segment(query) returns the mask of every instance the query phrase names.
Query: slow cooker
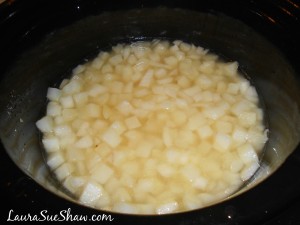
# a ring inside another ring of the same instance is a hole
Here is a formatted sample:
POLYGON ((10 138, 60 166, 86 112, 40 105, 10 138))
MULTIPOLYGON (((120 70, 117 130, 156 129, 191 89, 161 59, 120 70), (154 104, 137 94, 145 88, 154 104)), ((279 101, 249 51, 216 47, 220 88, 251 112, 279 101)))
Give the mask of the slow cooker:
POLYGON ((98 1, 94 0, 36 1, 5 0, 0 6, 0 75, 1 83, 0 98, 1 176, 1 195, 3 200, 1 217, 2 221, 57 221, 66 221, 75 223, 98 222, 110 224, 225 224, 288 224, 293 225, 300 224, 300 178, 297 173, 300 169, 300 150, 299 146, 300 134, 300 61, 299 50, 300 4, 293 0, 254 0, 236 1, 232 0, 192 1, 188 0, 162 1, 98 1), (229 59, 237 59, 241 64, 242 69, 249 75, 262 94, 270 126, 270 140, 264 154, 261 169, 251 181, 240 191, 233 196, 219 203, 200 209, 167 215, 129 215, 98 210, 81 205, 68 197, 52 177, 45 164, 34 122, 43 112, 47 87, 56 83, 69 73, 74 66, 89 59, 97 51, 107 49, 117 43, 152 39, 159 38, 174 40, 178 38, 193 43, 200 44, 229 59))

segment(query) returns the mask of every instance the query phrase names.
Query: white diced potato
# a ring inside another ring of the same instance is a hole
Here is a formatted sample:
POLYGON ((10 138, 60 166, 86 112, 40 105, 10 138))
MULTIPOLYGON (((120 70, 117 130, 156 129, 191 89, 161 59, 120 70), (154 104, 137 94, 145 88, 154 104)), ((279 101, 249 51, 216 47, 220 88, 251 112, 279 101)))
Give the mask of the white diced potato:
POLYGON ((108 89, 110 93, 115 94, 119 94, 123 93, 124 85, 124 83, 119 81, 114 81, 109 84, 109 89, 108 89))
POLYGON ((189 87, 183 90, 183 94, 184 93, 189 96, 192 97, 201 91, 200 87, 196 85, 195 86, 189 87))
POLYGON ((236 127, 233 131, 232 136, 233 140, 237 143, 240 144, 245 143, 248 139, 249 136, 247 130, 244 128, 240 127, 236 127))
POLYGON ((258 94, 256 90, 253 86, 251 86, 246 90, 245 95, 245 97, 249 100, 255 103, 259 102, 258 101, 258 94))
POLYGON ((124 121, 128 129, 135 129, 141 127, 142 124, 141 123, 137 117, 135 116, 131 116, 133 117, 130 117, 126 119, 124 120, 126 121, 124 121))
POLYGON ((234 158, 231 163, 230 166, 230 171, 235 172, 235 173, 240 172, 243 167, 244 167, 244 163, 238 158, 234 158))
POLYGON ((232 132, 233 126, 231 122, 223 121, 219 120, 221 121, 216 121, 214 125, 214 128, 216 132, 218 132, 228 134, 232 132))
POLYGON ((249 127, 255 125, 257 119, 256 114, 256 112, 243 112, 238 115, 239 121, 239 123, 243 126, 248 128, 249 127))
POLYGON ((68 109, 70 108, 67 108, 62 110, 62 115, 63 121, 67 122, 71 121, 77 117, 77 115, 78 111, 76 109, 72 108, 68 109))
POLYGON ((83 136, 84 136, 89 133, 90 126, 91 126, 89 122, 82 122, 84 121, 80 122, 81 123, 77 124, 77 130, 76 135, 80 137, 83 136))
POLYGON ((249 101, 245 100, 242 100, 238 102, 231 107, 231 112, 233 112, 233 114, 237 115, 237 116, 244 112, 249 111, 250 111, 251 104, 250 106, 249 101))
POLYGON ((237 74, 238 66, 239 66, 237 62, 230 62, 232 63, 228 63, 224 66, 225 72, 225 74, 229 76, 236 76, 237 74))
POLYGON ((163 68, 158 68, 157 70, 156 68, 154 75, 157 79, 161 79, 165 77, 167 74, 167 70, 163 68))
POLYGON ((63 164, 65 160, 61 153, 57 152, 53 153, 52 153, 48 155, 47 159, 47 163, 49 167, 53 170, 54 170, 58 167, 63 164))
POLYGON ((199 136, 203 139, 204 139, 208 138, 212 136, 214 131, 212 129, 209 125, 202 125, 204 126, 199 126, 196 130, 199 136))
POLYGON ((173 138, 174 138, 172 134, 171 129, 167 127, 164 127, 163 130, 162 136, 164 145, 167 147, 168 147, 172 146, 173 142, 173 138))
POLYGON ((154 70, 150 69, 148 70, 147 70, 145 74, 141 80, 139 84, 139 86, 144 87, 149 87, 152 83, 154 74, 154 70))
POLYGON ((244 182, 245 181, 251 178, 255 172, 259 169, 260 166, 258 162, 256 161, 251 162, 246 168, 244 168, 241 172, 241 178, 244 182))
POLYGON ((120 136, 120 134, 115 130, 111 128, 108 128, 108 129, 104 131, 105 132, 101 135, 101 139, 105 142, 110 146, 112 147, 116 147, 121 143, 122 139, 120 136))
POLYGON ((77 93, 73 95, 73 97, 74 101, 77 106, 81 106, 88 102, 88 94, 85 92, 79 92, 81 93, 77 93))
POLYGON ((47 106, 47 110, 46 114, 49 116, 57 116, 61 115, 61 112, 62 108, 60 104, 56 102, 49 102, 47 106))
POLYGON ((217 150, 221 152, 223 152, 228 151, 230 147, 232 142, 232 138, 228 134, 218 133, 215 135, 213 147, 217 150))
POLYGON ((70 82, 66 84, 62 89, 63 92, 67 94, 72 94, 80 92, 82 85, 80 81, 75 79, 73 79, 69 81, 70 82))
POLYGON ((100 197, 99 197, 95 204, 95 208, 102 209, 106 209, 104 208, 110 206, 110 205, 112 201, 111 200, 111 198, 107 192, 106 190, 105 192, 104 188, 100 197))
POLYGON ((101 110, 99 105, 98 104, 90 103, 88 104, 84 107, 84 111, 85 115, 84 116, 88 118, 99 118, 101 114, 101 110))
POLYGON ((115 121, 109 126, 117 132, 117 133, 121 135, 123 133, 127 130, 126 126, 123 121, 115 121))
POLYGON ((55 126, 53 130, 54 130, 55 135, 59 136, 59 137, 63 136, 67 136, 72 134, 73 133, 72 128, 68 125, 57 125, 59 126, 55 126))
POLYGON ((114 170, 109 166, 103 162, 99 162, 99 165, 95 166, 91 172, 91 175, 92 179, 96 181, 101 184, 105 184, 112 175, 114 174, 114 170))
POLYGON ((175 126, 180 126, 186 123, 187 119, 187 113, 181 110, 175 110, 177 111, 173 111, 171 115, 172 122, 175 124, 177 125, 175 126))
MULTIPOLYGON (((191 81, 185 76, 180 76, 177 80, 177 84, 182 88, 186 88, 190 87, 191 83, 191 81)), ((193 93, 195 94, 198 93, 195 91, 197 90, 191 89, 193 90, 187 91, 190 92, 194 91, 197 93, 193 93)))
POLYGON ((147 158, 151 155, 151 151, 153 147, 153 146, 152 142, 145 140, 147 141, 141 141, 141 142, 136 148, 136 154, 138 157, 147 158))
POLYGON ((241 160, 246 164, 248 164, 254 162, 258 162, 258 157, 256 152, 252 145, 251 145, 248 143, 246 143, 238 148, 238 154, 241 160))
POLYGON ((241 81, 240 80, 239 89, 242 94, 245 94, 248 89, 251 85, 249 81, 245 79, 241 81))
POLYGON ((61 95, 61 90, 56 88, 53 88, 49 87, 47 91, 47 98, 51 101, 58 101, 61 95))
POLYGON ((173 56, 169 56, 169 57, 164 58, 164 62, 168 65, 173 66, 177 65, 178 62, 177 57, 173 56))
POLYGON ((171 177, 176 171, 173 166, 170 165, 166 163, 163 163, 157 166, 157 170, 160 175, 164 177, 171 177))
POLYGON ((198 198, 195 198, 195 195, 187 193, 185 193, 183 197, 183 203, 185 208, 186 206, 186 209, 191 210, 199 208, 202 208, 203 206, 202 200, 201 202, 198 198))
POLYGON ((103 188, 101 185, 94 182, 89 182, 85 187, 82 192, 81 197, 80 195, 79 201, 87 205, 94 206, 96 203, 100 198, 103 192, 103 188))
POLYGON ((55 169, 55 173, 58 179, 59 180, 61 181, 65 179, 69 176, 71 175, 73 169, 69 163, 63 163, 63 164, 59 166, 59 167, 55 169))
POLYGON ((228 84, 227 88, 227 92, 231 94, 236 94, 234 95, 238 94, 238 92, 240 89, 240 87, 238 83, 232 83, 228 84))
POLYGON ((63 184, 67 189, 73 193, 79 192, 77 191, 80 190, 81 187, 85 184, 86 180, 86 178, 74 176, 68 176, 65 180, 63 184))
POLYGON ((109 63, 113 64, 111 65, 116 65, 121 63, 123 60, 123 58, 121 54, 118 54, 113 56, 109 59, 109 63))
POLYGON ((188 165, 184 165, 180 170, 180 172, 185 178, 186 179, 191 182, 195 182, 196 180, 196 179, 200 178, 200 172, 199 170, 195 165, 191 164, 186 164, 188 165))
POLYGON ((43 145, 45 149, 48 153, 50 152, 54 152, 59 150, 60 148, 60 144, 58 138, 52 136, 50 137, 44 137, 42 140, 43 145))
POLYGON ((97 57, 92 61, 91 66, 95 69, 101 69, 101 68, 104 63, 104 61, 100 58, 97 57))
POLYGON ((132 196, 126 188, 122 187, 118 187, 120 188, 117 188, 112 197, 114 202, 131 202, 132 200, 132 196))
POLYGON ((103 85, 97 84, 93 84, 90 88, 88 92, 88 95, 94 97, 96 97, 102 94, 104 94, 108 92, 108 87, 107 87, 103 85))
POLYGON ((174 140, 176 146, 183 148, 194 145, 195 144, 197 139, 197 135, 192 131, 188 129, 180 129, 177 133, 177 130, 172 130, 172 132, 171 134, 174 140))
POLYGON ((64 108, 73 108, 74 106, 74 101, 72 95, 68 95, 66 96, 62 96, 60 99, 61 106, 64 108))
POLYGON ((205 190, 205 188, 206 188, 208 184, 208 180, 205 178, 201 176, 198 177, 193 180, 193 185, 196 189, 205 190))
POLYGON ((187 125, 188 129, 192 130, 196 130, 200 128, 201 126, 205 125, 206 121, 207 121, 205 117, 204 117, 202 113, 199 112, 194 114, 188 118, 188 122, 187 125))
POLYGON ((121 102, 117 105, 118 112, 119 110, 123 115, 127 115, 131 113, 132 112, 134 108, 130 102, 125 100, 121 102))
POLYGON ((37 127, 40 131, 45 133, 49 133, 53 131, 53 120, 50 116, 46 116, 36 122, 36 125, 37 127))
POLYGON ((76 142, 74 146, 77 148, 89 148, 93 146, 93 139, 89 136, 84 136, 82 137, 78 140, 76 142))
POLYGON ((87 68, 83 65, 79 65, 73 69, 72 72, 74 75, 79 74, 83 72, 85 72, 83 71, 87 68))
POLYGON ((166 214, 174 212, 178 209, 179 206, 177 201, 172 201, 168 202, 164 204, 158 206, 156 210, 156 213, 159 214, 166 214))
POLYGON ((136 187, 135 187, 137 192, 151 192, 154 188, 157 182, 155 182, 155 180, 151 178, 143 178, 139 179, 136 185, 136 187))
POLYGON ((130 214, 134 214, 138 213, 138 210, 135 205, 128 203, 122 202, 118 202, 120 203, 115 203, 112 209, 113 211, 117 212, 130 214))

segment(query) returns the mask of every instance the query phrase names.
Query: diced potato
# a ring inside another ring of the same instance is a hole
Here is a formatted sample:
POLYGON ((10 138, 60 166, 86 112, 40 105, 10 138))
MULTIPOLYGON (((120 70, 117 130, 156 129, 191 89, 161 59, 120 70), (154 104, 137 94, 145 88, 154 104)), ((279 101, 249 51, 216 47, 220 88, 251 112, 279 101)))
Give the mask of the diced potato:
POLYGON ((138 210, 135 205, 123 202, 121 202, 114 204, 114 205, 112 209, 113 211, 122 213, 133 214, 137 214, 138 212, 138 210))
POLYGON ((191 130, 198 130, 201 126, 205 125, 206 121, 207 121, 205 117, 204 117, 202 113, 195 113, 195 114, 190 117, 189 116, 187 127, 191 130))
POLYGON ((170 201, 170 202, 163 204, 157 207, 156 212, 158 214, 166 214, 174 212, 178 207, 178 203, 175 201, 170 201))
POLYGON ((60 137, 63 136, 67 136, 72 134, 73 133, 72 128, 68 125, 59 125, 55 127, 54 128, 54 134, 60 137))
POLYGON ((60 148, 60 144, 58 138, 51 136, 53 137, 46 137, 42 139, 42 141, 43 145, 48 153, 50 152, 54 152, 59 150, 60 148))
POLYGON ((130 117, 126 119, 124 120, 126 121, 124 121, 128 129, 135 129, 141 127, 142 124, 141 123, 137 117, 135 116, 131 116, 133 117, 130 117))
POLYGON ((242 170, 241 174, 241 178, 244 182, 245 181, 251 178, 254 173, 256 172, 260 165, 259 164, 257 161, 253 161, 255 162, 251 162, 247 167, 242 170))
POLYGON ((53 88, 49 87, 47 93, 47 98, 51 101, 58 101, 61 95, 61 90, 56 88, 53 88))
POLYGON ((77 93, 73 95, 73 97, 74 101, 77 106, 81 106, 87 103, 88 101, 88 94, 85 92, 79 92, 81 93, 77 93))
POLYGON ((162 164, 161 164, 157 166, 157 170, 160 175, 164 177, 169 177, 173 175, 176 171, 176 169, 174 169, 174 167, 166 163, 162 164))
POLYGON ((114 173, 114 170, 109 166, 103 162, 100 162, 98 166, 97 164, 96 168, 95 166, 91 172, 91 177, 96 181, 101 184, 105 184, 108 180, 114 173))
POLYGON ((81 187, 85 184, 86 180, 85 178, 81 177, 72 176, 68 176, 65 180, 63 184, 66 188, 74 194, 79 191, 81 187))
POLYGON ((76 140, 75 147, 78 148, 89 148, 93 146, 93 139, 89 136, 85 136, 81 138, 77 141, 76 140))
POLYGON ((52 153, 48 155, 47 162, 48 166, 53 170, 54 170, 62 164, 63 164, 65 160, 61 153, 55 152, 56 153, 52 153))
POLYGON ((58 167, 55 171, 55 173, 58 179, 61 181, 65 179, 69 176, 71 175, 73 169, 69 163, 63 163, 62 165, 58 167))
POLYGON ((151 84, 153 79, 154 73, 154 71, 150 69, 151 70, 146 71, 145 75, 144 75, 139 84, 139 86, 144 87, 149 87, 151 84))
POLYGON ((202 125, 204 126, 199 126, 196 130, 199 136, 203 139, 204 139, 208 138, 212 136, 214 132, 210 126, 208 125, 202 125))
POLYGON ((232 140, 231 136, 230 136, 226 134, 220 133, 218 133, 215 135, 213 147, 217 150, 221 152, 228 151, 231 145, 232 141, 232 140))
POLYGON ((241 160, 246 164, 253 162, 258 162, 258 157, 256 152, 252 145, 251 145, 247 143, 238 148, 238 153, 241 160))
POLYGON ((79 201, 87 205, 94 206, 101 196, 103 192, 103 188, 101 185, 97 184, 94 182, 89 182, 85 187, 80 197, 79 201))
POLYGON ((73 69, 72 72, 74 75, 79 74, 83 72, 85 72, 83 71, 87 68, 83 65, 79 65, 73 69))
POLYGON ((84 112, 86 117, 89 118, 99 118, 101 114, 101 110, 99 105, 92 103, 87 104, 84 108, 84 112))
POLYGON ((176 126, 181 126, 186 123, 187 119, 187 113, 183 111, 179 110, 175 110, 177 111, 172 112, 171 116, 172 120, 172 122, 176 124, 176 126))
POLYGON ((255 125, 257 117, 256 118, 256 113, 254 112, 242 112, 244 113, 240 113, 238 117, 239 119, 239 123, 243 126, 248 128, 249 127, 255 125))
POLYGON ((63 92, 67 94, 71 94, 78 93, 81 89, 82 86, 80 81, 78 80, 73 79, 69 81, 70 82, 66 84, 62 89, 63 92))
POLYGON ((74 108, 70 109, 66 108, 68 109, 63 109, 62 112, 62 117, 64 122, 69 122, 76 118, 77 116, 78 111, 75 109, 74 108))
POLYGON ((48 133, 53 131, 53 120, 50 116, 46 116, 36 122, 36 125, 37 127, 41 132, 48 133))
POLYGON ((47 115, 50 116, 57 116, 61 115, 61 111, 62 109, 60 104, 56 102, 49 102, 47 106, 47 115))
POLYGON ((96 97, 100 95, 108 92, 108 88, 105 86, 98 84, 93 84, 92 87, 91 86, 88 92, 88 95, 94 97, 96 97))
POLYGON ((132 199, 131 195, 127 189, 123 187, 119 187, 114 193, 115 194, 111 197, 113 197, 113 201, 118 202, 131 202, 132 200, 132 199))
POLYGON ((109 128, 101 135, 101 139, 106 142, 109 146, 114 147, 118 146, 121 143, 122 139, 119 134, 115 129, 109 128))
POLYGON ((60 102, 63 108, 73 108, 74 106, 74 101, 72 96, 70 95, 66 96, 62 96, 60 99, 60 102))
POLYGON ((118 54, 116 55, 115 55, 109 59, 109 63, 113 64, 114 65, 120 64, 123 60, 123 59, 122 55, 118 54))

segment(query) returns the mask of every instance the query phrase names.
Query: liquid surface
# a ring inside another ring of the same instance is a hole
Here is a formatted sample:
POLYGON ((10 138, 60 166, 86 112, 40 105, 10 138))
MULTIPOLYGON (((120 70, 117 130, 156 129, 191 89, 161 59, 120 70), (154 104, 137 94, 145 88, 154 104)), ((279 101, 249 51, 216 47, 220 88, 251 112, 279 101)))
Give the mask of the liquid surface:
POLYGON ((37 122, 37 126, 43 134, 43 143, 48 155, 47 163, 67 189, 76 195, 81 203, 97 208, 112 211, 136 214, 164 214, 204 207, 224 199, 238 189, 259 167, 258 157, 267 139, 266 129, 263 123, 263 114, 255 88, 238 71, 238 62, 223 62, 215 55, 202 48, 179 41, 169 42, 155 40, 151 42, 139 42, 128 45, 116 45, 111 52, 101 52, 95 59, 74 69, 70 79, 65 79, 58 88, 49 88, 47 96, 49 100, 45 117, 37 122))

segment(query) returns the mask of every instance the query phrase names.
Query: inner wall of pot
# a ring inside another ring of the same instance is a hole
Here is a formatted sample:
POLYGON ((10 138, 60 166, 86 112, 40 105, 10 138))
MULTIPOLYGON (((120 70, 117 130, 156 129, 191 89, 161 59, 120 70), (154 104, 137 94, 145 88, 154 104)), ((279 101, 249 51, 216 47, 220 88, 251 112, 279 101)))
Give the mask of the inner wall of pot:
POLYGON ((72 68, 94 56, 101 50, 108 50, 113 46, 119 43, 129 43, 133 41, 159 39, 180 40, 204 47, 229 60, 238 61, 241 69, 250 77, 251 81, 257 88, 264 105, 266 118, 269 129, 269 141, 266 146, 261 168, 258 174, 242 191, 249 189, 264 179, 278 168, 295 148, 300 138, 300 116, 299 112, 300 100, 295 96, 300 96, 299 84, 292 68, 278 50, 252 29, 238 21, 220 14, 209 14, 177 9, 158 8, 126 11, 110 12, 88 17, 63 29, 55 31, 49 34, 33 48, 21 54, 4 75, 0 88, 0 135, 2 143, 10 156, 19 168, 43 186, 52 191, 64 197, 68 197, 55 180, 46 166, 39 134, 35 122, 43 116, 45 112, 47 87, 57 86, 63 78, 70 76, 72 68))

